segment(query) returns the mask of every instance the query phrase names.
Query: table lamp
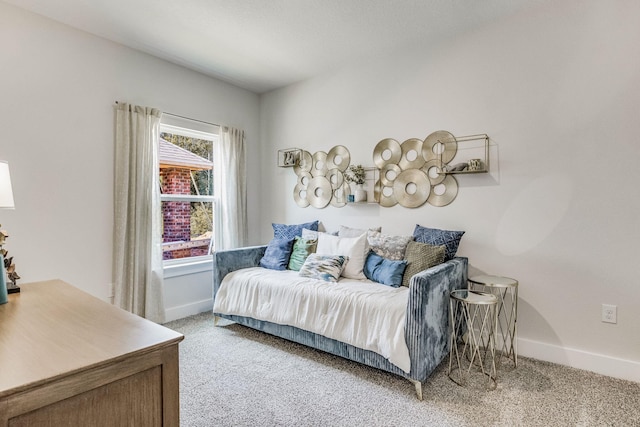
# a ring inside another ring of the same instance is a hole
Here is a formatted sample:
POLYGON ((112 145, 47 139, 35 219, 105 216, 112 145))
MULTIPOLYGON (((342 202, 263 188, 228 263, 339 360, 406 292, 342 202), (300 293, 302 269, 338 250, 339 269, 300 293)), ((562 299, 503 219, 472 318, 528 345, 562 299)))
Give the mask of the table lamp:
MULTIPOLYGON (((6 161, 0 160, 0 209, 15 209, 9 169, 9 165, 6 161)), ((7 282, 7 275, 5 269, 4 255, 6 252, 2 249, 5 239, 8 235, 4 231, 0 230, 0 304, 5 304, 8 300, 6 280, 7 282)))

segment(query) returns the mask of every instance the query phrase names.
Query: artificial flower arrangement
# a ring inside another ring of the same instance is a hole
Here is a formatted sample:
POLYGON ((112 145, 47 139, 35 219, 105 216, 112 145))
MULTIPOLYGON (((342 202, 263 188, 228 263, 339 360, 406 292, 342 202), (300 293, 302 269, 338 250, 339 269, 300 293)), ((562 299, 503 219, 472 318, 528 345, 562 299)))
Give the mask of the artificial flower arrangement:
POLYGON ((360 184, 360 185, 365 183, 365 170, 362 165, 351 165, 345 173, 345 178, 348 182, 352 182, 356 184, 360 184))

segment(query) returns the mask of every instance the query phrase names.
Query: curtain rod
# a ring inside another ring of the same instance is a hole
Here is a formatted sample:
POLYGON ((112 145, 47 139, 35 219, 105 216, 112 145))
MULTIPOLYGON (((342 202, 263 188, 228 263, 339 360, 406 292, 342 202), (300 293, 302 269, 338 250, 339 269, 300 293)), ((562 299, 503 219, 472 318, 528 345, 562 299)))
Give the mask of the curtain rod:
MULTIPOLYGON (((165 114, 183 119, 201 123, 210 125, 215 126, 221 127, 221 125, 196 119, 191 118, 171 113, 167 112, 163 112, 163 114, 165 114)), ((119 104, 119 101, 115 101, 116 104, 119 104)))

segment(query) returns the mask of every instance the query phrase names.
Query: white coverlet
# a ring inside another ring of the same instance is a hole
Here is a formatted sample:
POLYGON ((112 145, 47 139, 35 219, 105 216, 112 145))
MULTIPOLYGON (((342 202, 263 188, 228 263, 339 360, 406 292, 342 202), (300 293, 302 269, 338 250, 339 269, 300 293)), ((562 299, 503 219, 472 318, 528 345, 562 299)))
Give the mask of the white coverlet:
POLYGON ((258 267, 251 267, 231 272, 224 277, 215 299, 213 313, 242 316, 284 325, 292 326, 380 354, 405 372, 410 372, 410 360, 405 338, 405 321, 408 298, 408 287, 394 288, 366 280, 355 280, 342 278, 336 283, 301 277, 294 270, 276 271, 258 267))

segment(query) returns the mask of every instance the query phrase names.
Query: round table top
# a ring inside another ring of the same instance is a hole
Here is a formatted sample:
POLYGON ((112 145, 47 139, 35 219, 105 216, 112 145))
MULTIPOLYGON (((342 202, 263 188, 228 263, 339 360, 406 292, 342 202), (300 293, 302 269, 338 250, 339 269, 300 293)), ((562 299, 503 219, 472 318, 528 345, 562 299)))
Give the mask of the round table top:
POLYGON ((490 275, 480 275, 469 278, 469 281, 475 284, 487 286, 492 287, 518 287, 518 281, 514 279, 506 277, 490 275))
POLYGON ((459 289, 451 292, 450 296, 454 299, 460 301, 471 304, 482 305, 488 305, 497 304, 498 300, 496 296, 492 294, 478 291, 463 289, 459 289))

